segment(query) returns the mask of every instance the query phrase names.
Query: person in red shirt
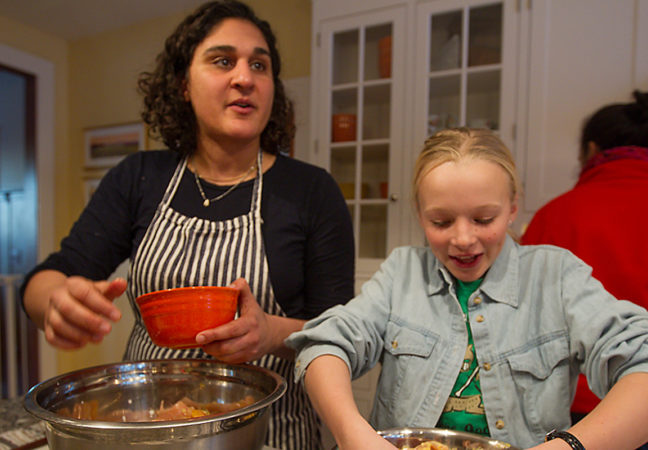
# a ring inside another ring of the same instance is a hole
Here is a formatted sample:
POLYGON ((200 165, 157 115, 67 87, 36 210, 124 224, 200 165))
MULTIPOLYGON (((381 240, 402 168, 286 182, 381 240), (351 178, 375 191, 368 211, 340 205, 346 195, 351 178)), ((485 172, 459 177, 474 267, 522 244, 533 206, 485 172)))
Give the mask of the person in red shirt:
MULTIPOLYGON (((616 297, 629 300, 648 309, 648 276, 645 269, 648 256, 648 92, 634 91, 634 102, 623 104, 610 104, 599 109, 586 120, 581 134, 579 158, 582 168, 578 181, 572 189, 554 199, 538 210, 521 238, 522 245, 551 244, 568 249, 593 268, 593 276, 602 282, 606 289, 616 297)), ((588 389, 585 379, 581 375, 572 409, 572 419, 577 421, 596 406, 600 400, 588 389)))

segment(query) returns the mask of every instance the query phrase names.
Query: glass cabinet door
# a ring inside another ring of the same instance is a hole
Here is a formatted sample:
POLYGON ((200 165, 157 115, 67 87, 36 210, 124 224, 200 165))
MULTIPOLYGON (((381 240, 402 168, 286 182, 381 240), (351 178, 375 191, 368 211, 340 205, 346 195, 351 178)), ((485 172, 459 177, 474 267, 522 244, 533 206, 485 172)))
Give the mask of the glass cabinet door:
POLYGON ((394 55, 394 44, 395 21, 393 13, 367 19, 366 24, 355 21, 351 27, 343 21, 331 25, 330 30, 325 29, 322 36, 324 55, 328 55, 330 75, 325 98, 321 97, 323 104, 329 105, 330 132, 318 140, 320 147, 324 142, 327 158, 325 162, 344 195, 353 220, 358 260, 367 259, 384 259, 390 249, 389 236, 389 226, 394 207, 398 199, 397 189, 390 183, 396 183, 393 169, 400 165, 391 161, 394 138, 393 125, 394 61, 401 57, 394 55))
POLYGON ((500 132, 504 118, 509 111, 502 112, 503 98, 502 93, 504 66, 503 61, 504 49, 503 45, 505 6, 503 1, 497 2, 471 1, 449 1, 429 2, 420 6, 419 20, 426 22, 419 29, 424 30, 427 53, 421 58, 425 78, 426 104, 422 113, 426 116, 425 134, 430 135, 441 129, 459 126, 490 129, 500 132))
MULTIPOLYGON (((415 48, 413 56, 413 83, 415 95, 413 99, 413 136, 415 149, 410 162, 411 168, 426 138, 438 131, 446 128, 464 126, 475 128, 487 128, 495 131, 515 155, 517 79, 518 17, 515 0, 424 0, 416 4, 415 17, 415 48)), ((412 222, 410 228, 411 243, 415 245, 426 245, 425 237, 416 223, 412 222)))

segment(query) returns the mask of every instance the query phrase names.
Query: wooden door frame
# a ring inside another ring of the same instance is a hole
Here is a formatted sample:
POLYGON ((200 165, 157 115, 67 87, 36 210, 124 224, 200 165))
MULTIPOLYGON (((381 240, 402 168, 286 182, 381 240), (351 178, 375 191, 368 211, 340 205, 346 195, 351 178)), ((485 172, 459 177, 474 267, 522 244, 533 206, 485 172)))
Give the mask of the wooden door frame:
MULTIPOLYGON (((36 171, 38 183, 38 247, 37 256, 39 261, 43 260, 47 255, 55 249, 54 240, 54 167, 55 144, 54 121, 54 101, 55 95, 54 72, 54 64, 49 61, 0 43, 0 64, 34 76, 36 80, 36 101, 35 140, 36 171)), ((58 374, 56 352, 45 340, 43 333, 39 333, 39 379, 43 380, 58 374)))

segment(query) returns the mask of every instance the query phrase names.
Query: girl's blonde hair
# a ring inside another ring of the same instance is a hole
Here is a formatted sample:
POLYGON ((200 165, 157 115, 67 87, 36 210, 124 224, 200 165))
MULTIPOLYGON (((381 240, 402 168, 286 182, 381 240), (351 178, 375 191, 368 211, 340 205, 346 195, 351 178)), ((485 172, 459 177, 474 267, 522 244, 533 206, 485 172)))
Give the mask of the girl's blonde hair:
POLYGON ((418 189, 422 180, 427 173, 442 164, 448 162, 457 162, 463 159, 480 159, 492 162, 503 168, 508 175, 510 182, 511 200, 514 201, 521 193, 521 185, 512 154, 500 138, 491 131, 486 129, 472 129, 461 127, 463 128, 445 129, 440 131, 428 138, 425 142, 423 149, 419 155, 415 164, 412 185, 412 196, 417 211, 419 210, 418 189))

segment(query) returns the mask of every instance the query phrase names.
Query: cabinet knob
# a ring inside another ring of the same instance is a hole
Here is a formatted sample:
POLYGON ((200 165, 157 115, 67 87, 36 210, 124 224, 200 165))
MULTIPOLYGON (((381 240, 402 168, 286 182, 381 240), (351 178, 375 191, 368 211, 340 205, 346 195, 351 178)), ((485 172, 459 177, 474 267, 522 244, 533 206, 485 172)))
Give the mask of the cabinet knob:
POLYGON ((397 194, 393 193, 389 196, 390 201, 395 202, 399 200, 397 199, 399 199, 397 194))

